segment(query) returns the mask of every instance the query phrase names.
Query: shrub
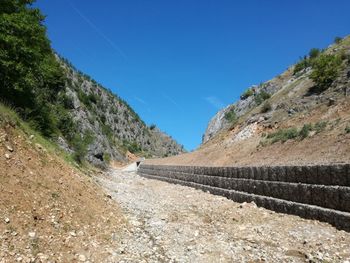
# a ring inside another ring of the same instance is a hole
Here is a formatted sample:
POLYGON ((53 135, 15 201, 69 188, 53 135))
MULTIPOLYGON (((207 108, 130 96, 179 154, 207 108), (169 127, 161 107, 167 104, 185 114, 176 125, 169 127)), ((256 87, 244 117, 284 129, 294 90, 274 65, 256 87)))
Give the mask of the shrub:
POLYGON ((232 124, 236 123, 238 120, 238 118, 236 114, 235 109, 233 106, 228 112, 226 112, 224 116, 227 121, 232 124))
POLYGON ((103 159, 108 165, 110 163, 111 159, 111 157, 109 153, 104 153, 103 155, 103 159))
POLYGON ((60 131, 65 138, 70 142, 73 138, 76 131, 76 125, 73 120, 71 116, 67 110, 62 107, 57 107, 56 110, 57 122, 57 126, 60 131))
POLYGON ((142 152, 142 148, 135 142, 132 142, 125 140, 123 142, 124 149, 125 147, 129 152, 134 153, 142 152))
POLYGON ((320 51, 320 50, 316 48, 312 48, 309 52, 309 57, 310 59, 314 59, 319 56, 321 52, 320 51))
POLYGON ((306 138, 309 136, 309 132, 312 131, 313 128, 311 124, 304 124, 302 128, 299 132, 299 136, 301 139, 305 139, 306 138))
POLYGON ((268 134, 267 139, 271 139, 271 143, 274 143, 280 141, 284 142, 290 139, 293 139, 298 137, 298 133, 299 134, 297 129, 293 127, 294 128, 283 129, 279 130, 276 132, 275 132, 268 134))
POLYGON ((77 163, 82 164, 85 158, 89 144, 91 144, 94 138, 91 133, 87 133, 83 136, 82 136, 79 134, 75 134, 75 135, 72 140, 72 144, 74 152, 73 154, 73 158, 77 163))
POLYGON ((317 132, 315 133, 320 133, 320 132, 324 131, 327 125, 327 121, 321 121, 317 122, 314 126, 314 130, 317 132))
POLYGON ((264 101, 270 98, 271 96, 270 94, 263 90, 262 91, 257 94, 256 94, 254 99, 257 105, 259 105, 264 101))
POLYGON ((310 76, 310 77, 314 82, 318 91, 323 91, 327 89, 333 82, 337 77, 339 73, 340 67, 342 62, 340 57, 335 55, 322 54, 314 61, 313 66, 313 71, 310 76))
POLYGON ((341 37, 337 36, 338 37, 335 37, 334 41, 337 45, 338 44, 343 40, 341 37))
POLYGON ((295 75, 301 71, 311 66, 310 60, 305 56, 304 58, 300 59, 300 61, 294 66, 293 75, 295 75))
POLYGON ((262 105, 260 112, 263 113, 265 113, 271 110, 272 108, 271 104, 267 101, 262 105))
POLYGON ((151 124, 150 126, 150 130, 154 130, 156 127, 156 125, 155 124, 151 124))
POLYGON ((246 99, 251 96, 254 95, 254 91, 250 88, 246 90, 240 97, 242 100, 246 99))

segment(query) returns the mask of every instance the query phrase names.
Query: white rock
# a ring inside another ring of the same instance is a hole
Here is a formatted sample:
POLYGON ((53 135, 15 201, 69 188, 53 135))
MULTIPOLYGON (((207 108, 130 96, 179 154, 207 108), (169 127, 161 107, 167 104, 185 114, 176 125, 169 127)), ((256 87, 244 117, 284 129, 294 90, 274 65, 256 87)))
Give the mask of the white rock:
POLYGON ((13 152, 14 151, 12 147, 10 145, 6 145, 6 147, 8 151, 13 152))
POLYGON ((10 155, 9 154, 5 154, 5 158, 8 159, 10 159, 10 155))
POLYGON ((81 254, 78 256, 78 260, 82 262, 85 262, 86 260, 86 256, 82 254, 81 254))
POLYGON ((5 218, 4 222, 5 220, 5 223, 9 224, 7 223, 10 223, 10 219, 9 218, 5 218))
POLYGON ((36 234, 35 232, 29 232, 28 235, 30 238, 35 238, 36 234))

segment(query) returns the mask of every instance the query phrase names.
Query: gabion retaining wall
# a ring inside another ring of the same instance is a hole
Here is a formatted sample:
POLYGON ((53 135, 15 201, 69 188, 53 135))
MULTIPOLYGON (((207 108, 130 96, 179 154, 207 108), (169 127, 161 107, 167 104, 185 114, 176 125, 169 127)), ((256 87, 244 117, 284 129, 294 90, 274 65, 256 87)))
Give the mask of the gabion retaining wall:
POLYGON ((278 212, 293 214, 310 219, 314 219, 327 222, 335 226, 340 229, 350 231, 350 164, 338 165, 299 166, 249 167, 209 167, 187 166, 175 166, 153 165, 141 164, 138 171, 138 174, 147 178, 160 180, 173 183, 194 187, 215 194, 224 196, 237 202, 249 202, 253 201, 259 206, 278 212))

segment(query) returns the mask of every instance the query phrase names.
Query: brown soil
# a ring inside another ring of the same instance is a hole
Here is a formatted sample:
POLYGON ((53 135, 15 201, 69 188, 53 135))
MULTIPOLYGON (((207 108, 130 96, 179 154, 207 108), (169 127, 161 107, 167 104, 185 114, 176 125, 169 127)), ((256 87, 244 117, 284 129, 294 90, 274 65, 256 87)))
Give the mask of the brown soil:
POLYGON ((103 259, 108 258, 111 248, 115 249, 112 238, 114 234, 119 232, 124 223, 119 209, 111 199, 94 183, 93 179, 80 171, 68 165, 60 158, 54 154, 50 153, 40 145, 33 143, 22 133, 7 125, 4 129, 0 129, 0 232, 0 262, 72 262, 88 260, 99 262, 103 259))

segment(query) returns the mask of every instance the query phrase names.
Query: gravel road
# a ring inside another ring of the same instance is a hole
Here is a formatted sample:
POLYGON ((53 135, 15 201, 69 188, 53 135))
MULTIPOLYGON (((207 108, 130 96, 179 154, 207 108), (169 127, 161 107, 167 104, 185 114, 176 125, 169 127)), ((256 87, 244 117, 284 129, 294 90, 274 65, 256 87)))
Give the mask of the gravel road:
POLYGON ((350 262, 350 233, 339 231, 327 224, 316 221, 303 219, 296 216, 281 214, 257 207, 254 203, 246 203, 240 204, 219 196, 216 196, 191 188, 143 178, 132 172, 123 172, 119 170, 114 170, 98 179, 99 183, 122 208, 128 223, 122 234, 113 237, 120 245, 113 253, 113 262, 345 262, 350 262))

